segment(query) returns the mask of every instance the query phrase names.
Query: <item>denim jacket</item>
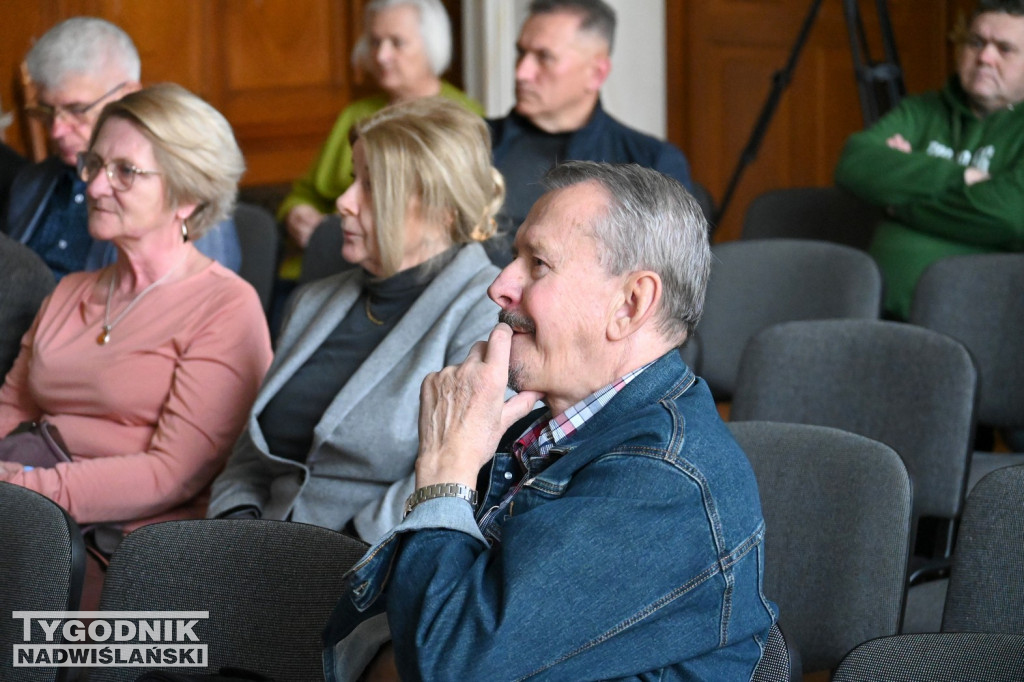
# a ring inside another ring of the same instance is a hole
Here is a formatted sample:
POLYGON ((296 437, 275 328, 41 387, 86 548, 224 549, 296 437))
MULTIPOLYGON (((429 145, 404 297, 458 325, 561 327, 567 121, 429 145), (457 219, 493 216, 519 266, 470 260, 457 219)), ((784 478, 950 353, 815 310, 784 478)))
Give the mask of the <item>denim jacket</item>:
POLYGON ((539 413, 528 415, 505 434, 490 467, 483 470, 488 482, 477 516, 485 515, 511 487, 523 482, 499 521, 501 540, 490 546, 480 532, 470 506, 463 499, 439 498, 421 503, 351 570, 349 592, 339 601, 325 632, 325 673, 328 680, 356 679, 373 647, 361 642, 383 632, 384 610, 403 680, 550 680, 633 679, 658 680, 748 680, 760 656, 764 639, 776 615, 775 606, 762 595, 764 526, 755 478, 747 459, 720 419, 706 384, 694 376, 674 350, 658 360, 553 452, 546 469, 523 475, 510 447, 539 413))

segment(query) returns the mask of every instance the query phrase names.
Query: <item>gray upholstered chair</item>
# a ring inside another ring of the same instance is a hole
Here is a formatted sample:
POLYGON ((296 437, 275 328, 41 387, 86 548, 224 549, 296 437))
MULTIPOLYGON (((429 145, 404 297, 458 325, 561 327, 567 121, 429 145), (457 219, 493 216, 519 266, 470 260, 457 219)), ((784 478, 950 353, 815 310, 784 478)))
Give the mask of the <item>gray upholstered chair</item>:
POLYGON ((980 480, 967 498, 953 558, 941 629, 945 632, 981 631, 1024 636, 1024 466, 1013 466, 995 470, 980 480))
POLYGON ((732 422, 728 426, 748 456, 757 477, 766 527, 765 550, 765 593, 779 608, 781 624, 792 647, 799 651, 805 673, 832 669, 853 646, 874 637, 898 633, 905 590, 911 510, 910 480, 901 459, 890 447, 865 437, 832 428, 770 422, 732 422))
POLYGON ((320 223, 314 231, 303 253, 302 270, 298 281, 300 285, 314 280, 323 278, 343 271, 354 266, 345 261, 341 255, 343 242, 341 226, 341 219, 339 214, 328 214, 320 223))
POLYGON ((902 682, 963 682, 969 680, 992 682, 1020 682, 1024 677, 1024 636, 983 633, 921 633, 879 638, 861 644, 846 656, 831 678, 831 682, 889 682, 895 680, 902 682))
MULTIPOLYGON (((963 343, 971 353, 979 372, 979 395, 977 417, 979 426, 1010 433, 1024 431, 1024 290, 1024 253, 959 256, 943 259, 932 264, 921 277, 916 288, 910 315, 910 322, 947 334, 963 343)), ((969 473, 968 490, 985 474, 999 467, 1024 463, 1024 452, 1012 454, 974 451, 969 473)), ((1008 438, 1011 448, 1016 443, 1008 438)))
POLYGON ((875 262, 867 253, 842 245, 808 240, 776 239, 769 240, 725 242, 712 247, 713 261, 703 316, 690 343, 683 347, 683 357, 708 384, 717 399, 726 401, 733 394, 740 358, 747 341, 758 331, 775 323, 793 320, 837 318, 878 319, 881 306, 882 276, 875 262))
POLYGON ((265 312, 269 317, 274 284, 277 273, 280 237, 274 216, 266 209, 254 204, 239 202, 235 207, 234 220, 240 244, 242 258, 239 275, 255 288, 265 312))
POLYGON ((973 444, 977 373, 967 350, 959 342, 945 335, 913 325, 875 320, 825 320, 781 323, 759 332, 748 344, 742 357, 730 419, 793 422, 835 427, 872 438, 891 446, 902 458, 913 482, 915 519, 940 519, 937 524, 914 524, 923 530, 918 553, 929 556, 948 556, 964 493, 969 453, 973 444))
MULTIPOLYGON (((42 495, 17 485, 0 482, 0 679, 15 679, 26 682, 64 680, 69 668, 12 667, 13 645, 23 642, 23 621, 12 618, 14 611, 58 611, 77 610, 84 580, 86 553, 79 527, 60 506, 42 495)), ((43 633, 36 628, 31 644, 43 644, 43 633)), ((56 643, 63 643, 63 636, 58 628, 56 643)))
POLYGON ((746 210, 741 239, 795 238, 821 240, 842 244, 862 250, 867 249, 877 224, 884 215, 884 210, 863 201, 846 191, 836 187, 801 187, 770 190, 753 199, 746 210))
MULTIPOLYGON (((362 555, 368 546, 357 540, 325 528, 283 521, 214 519, 166 522, 145 526, 126 536, 111 559, 101 599, 101 609, 111 611, 209 611, 209 619, 198 622, 193 633, 208 646, 209 668, 235 667, 258 672, 278 680, 322 680, 321 633, 329 614, 344 591, 345 573, 362 555)), ((109 667, 90 670, 89 682, 133 680, 143 672, 142 668, 109 667)))
POLYGON ((802 682, 802 671, 799 653, 795 648, 790 646, 780 626, 776 623, 770 629, 761 658, 754 670, 750 682, 802 682))

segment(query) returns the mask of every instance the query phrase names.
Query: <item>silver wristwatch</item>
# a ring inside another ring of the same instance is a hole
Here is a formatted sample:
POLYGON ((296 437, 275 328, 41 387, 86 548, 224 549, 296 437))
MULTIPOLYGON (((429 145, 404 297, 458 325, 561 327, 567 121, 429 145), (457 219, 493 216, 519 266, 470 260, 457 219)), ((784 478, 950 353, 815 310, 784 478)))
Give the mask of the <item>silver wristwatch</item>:
POLYGON ((442 497, 452 497, 467 500, 475 510, 478 500, 478 492, 461 483, 440 483, 426 486, 416 489, 407 499, 405 505, 405 515, 409 514, 416 505, 427 500, 442 497))

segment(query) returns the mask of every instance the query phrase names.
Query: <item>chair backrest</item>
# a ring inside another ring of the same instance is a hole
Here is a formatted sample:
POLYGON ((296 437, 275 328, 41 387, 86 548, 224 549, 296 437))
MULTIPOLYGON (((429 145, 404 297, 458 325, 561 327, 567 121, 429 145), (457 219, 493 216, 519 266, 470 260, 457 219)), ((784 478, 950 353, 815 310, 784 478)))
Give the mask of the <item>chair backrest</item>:
POLYGON ((977 374, 969 354, 960 342, 942 334, 909 324, 874 320, 823 320, 782 323, 765 329, 752 338, 743 354, 731 410, 731 419, 793 422, 835 427, 872 438, 893 447, 903 459, 914 485, 914 515, 954 519, 959 516, 964 492, 969 454, 973 443, 977 374))
POLYGON ((328 214, 321 222, 314 231, 303 253, 301 274, 297 283, 303 284, 339 273, 354 266, 348 263, 342 258, 341 253, 343 242, 340 218, 339 214, 328 214))
POLYGON ((781 623, 792 646, 799 651, 805 672, 832 669, 847 651, 865 639, 898 633, 903 606, 910 533, 911 497, 909 477, 897 453, 883 443, 837 429, 809 425, 766 422, 729 423, 729 427, 753 466, 760 492, 765 525, 765 595, 778 605, 781 623))
POLYGON ((799 682, 803 679, 799 653, 795 648, 790 646, 780 626, 775 622, 769 632, 762 655, 754 671, 750 682, 799 682))
POLYGON ((238 202, 235 209, 234 219, 239 240, 242 257, 239 275, 256 289, 265 312, 269 315, 277 270, 280 241, 280 237, 274 216, 264 208, 253 204, 238 202))
MULTIPOLYGON (((198 623, 193 633, 207 646, 210 669, 228 666, 256 671, 278 680, 322 680, 321 634, 329 614, 344 590, 345 573, 368 548, 362 542, 328 529, 285 521, 216 519, 166 522, 145 526, 126 536, 112 558, 101 598, 102 611, 209 611, 209 619, 198 623)), ((89 680, 134 680, 144 669, 111 667, 92 669, 89 680)))
POLYGON ((863 643, 848 654, 831 678, 831 682, 857 682, 898 680, 902 682, 962 682, 966 680, 983 680, 987 682, 1020 682, 1024 677, 1024 636, 983 633, 923 633, 884 637, 863 643))
POLYGON ((862 201, 848 192, 836 187, 803 187, 771 190, 756 197, 749 205, 745 215, 741 239, 791 238, 814 239, 838 243, 863 250, 867 249, 877 224, 885 215, 882 209, 862 201))
POLYGON ((694 334, 695 371, 705 379, 717 399, 728 399, 734 391, 740 358, 747 341, 758 331, 775 323, 793 320, 839 318, 858 318, 877 319, 881 310, 882 276, 874 260, 866 253, 846 246, 811 240, 779 239, 720 243, 712 247, 713 263, 702 318, 694 334))
POLYGON ((716 226, 712 223, 715 218, 716 208, 714 199, 706 186, 695 180, 691 180, 692 188, 691 193, 697 201, 701 208, 704 216, 708 222, 713 233, 716 226))
POLYGON ((1024 427, 1024 352, 1021 341, 1024 337, 1024 253, 957 256, 939 260, 927 268, 916 286, 909 321, 956 338, 968 348, 977 364, 979 375, 979 401, 977 418, 980 425, 1018 429, 1024 427))
POLYGON ((948 585, 941 629, 945 631, 978 631, 1024 635, 1024 465, 999 469, 987 475, 978 482, 966 500, 948 585))
MULTIPOLYGON (((53 501, 35 492, 16 485, 0 482, 0 679, 14 679, 27 681, 61 680, 66 669, 25 667, 13 668, 13 646, 23 642, 23 621, 13 619, 13 611, 60 611, 77 610, 84 580, 86 552, 79 528, 67 513, 53 501)), ((34 625, 32 644, 42 644, 42 633, 34 625)), ((59 627, 57 631, 58 643, 63 640, 59 627)))

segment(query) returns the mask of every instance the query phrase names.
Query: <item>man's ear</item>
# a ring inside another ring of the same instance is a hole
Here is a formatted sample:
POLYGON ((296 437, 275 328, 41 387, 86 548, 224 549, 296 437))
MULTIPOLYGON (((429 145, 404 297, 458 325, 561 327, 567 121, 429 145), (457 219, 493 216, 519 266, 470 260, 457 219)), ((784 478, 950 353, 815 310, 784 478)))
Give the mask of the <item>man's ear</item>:
POLYGON ((142 89, 141 83, 137 81, 128 81, 120 92, 122 97, 126 95, 137 91, 142 89))
POLYGON ((594 92, 598 92, 606 81, 610 74, 612 66, 610 56, 605 53, 594 56, 591 66, 591 86, 594 92))
POLYGON ((621 297, 609 323, 608 330, 609 340, 618 341, 625 339, 653 320, 663 292, 662 282, 656 272, 643 270, 631 273, 625 278, 621 291, 621 297))

